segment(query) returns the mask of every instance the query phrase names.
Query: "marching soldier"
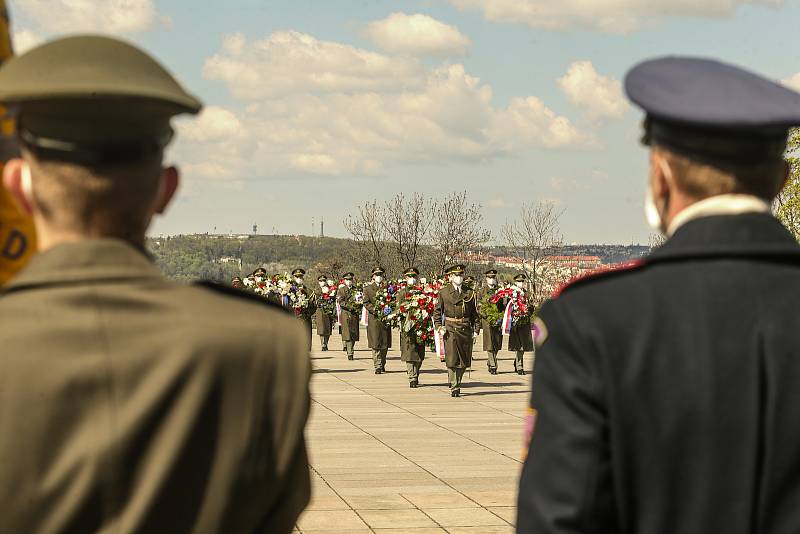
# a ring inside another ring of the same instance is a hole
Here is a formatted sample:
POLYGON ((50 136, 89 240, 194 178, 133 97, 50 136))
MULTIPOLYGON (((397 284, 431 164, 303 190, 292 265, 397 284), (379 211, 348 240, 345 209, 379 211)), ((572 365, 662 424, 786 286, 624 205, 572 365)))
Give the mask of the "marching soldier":
POLYGON ((445 358, 452 397, 459 397, 462 378, 465 370, 471 366, 472 352, 474 342, 477 337, 480 326, 476 305, 476 297, 475 293, 463 287, 463 275, 465 269, 463 265, 454 265, 444 273, 449 277, 450 282, 440 289, 438 302, 434 314, 435 325, 445 341, 445 358))
POLYGON ((304 283, 305 270, 301 268, 297 268, 292 273, 296 285, 298 289, 304 291, 308 298, 308 306, 299 317, 303 322, 306 328, 308 335, 308 347, 310 352, 312 344, 312 317, 316 311, 316 304, 315 293, 309 290, 309 289, 304 283))
MULTIPOLYGON (((490 374, 497 375, 498 365, 497 354, 502 348, 503 338, 499 324, 490 324, 482 315, 481 320, 481 327, 483 331, 483 349, 487 354, 487 366, 490 374)), ((483 301, 487 294, 493 294, 497 289, 497 270, 491 269, 484 273, 485 277, 485 286, 478 292, 476 297, 479 307, 484 306, 483 301)), ((494 306, 500 309, 502 305, 501 303, 495 304, 487 303, 488 306, 494 306)))
MULTIPOLYGON (((525 375, 523 361, 525 352, 532 352, 534 349, 533 339, 530 320, 521 320, 514 324, 511 328, 508 345, 509 350, 515 353, 515 359, 514 366, 515 372, 519 375, 525 375)), ((514 277, 515 286, 527 296, 527 292, 525 286, 527 279, 526 275, 521 273, 514 277)))
POLYGON ((232 279, 232 287, 236 289, 243 289, 244 287, 243 280, 239 277, 237 276, 232 279))
MULTIPOLYGON (((320 302, 318 302, 314 317, 317 333, 320 338, 322 349, 322 351, 328 351, 328 343, 329 339, 332 334, 332 325, 333 319, 331 315, 322 307, 320 302)), ((322 275, 317 278, 319 285, 321 293, 324 289, 328 287, 325 276, 322 275)))
MULTIPOLYGON (((400 340, 401 360, 406 363, 409 384, 411 388, 417 388, 419 383, 419 372, 425 357, 425 344, 417 343, 415 338, 413 338, 406 333, 402 325, 400 325, 400 340)), ((406 286, 398 291, 397 298, 398 302, 402 302, 406 297, 409 291, 408 288, 416 285, 419 274, 419 270, 415 267, 411 267, 404 272, 406 286)))
POLYGON ((359 339, 360 334, 359 327, 359 314, 355 300, 355 292, 352 287, 355 276, 351 271, 343 275, 344 284, 338 287, 336 298, 340 308, 340 319, 341 325, 340 329, 342 341, 349 360, 354 360, 354 345, 359 339))
POLYGON ((626 75, 627 95, 646 112, 644 142, 649 146, 646 215, 649 224, 669 238, 641 262, 575 282, 543 305, 537 319, 537 360, 528 427, 534 431, 519 485, 517 532, 578 533, 598 532, 751 534, 796 532, 800 523, 800 401, 800 335, 800 245, 772 214, 771 205, 791 174, 784 157, 790 128, 800 126, 800 95, 777 82, 729 64, 701 58, 667 57, 643 62, 626 75))
POLYGON ((380 267, 375 267, 372 271, 372 282, 364 287, 364 306, 367 311, 368 317, 367 332, 369 349, 372 349, 375 374, 381 374, 385 372, 386 359, 388 350, 392 343, 392 330, 383 320, 383 306, 381 305, 376 308, 375 301, 376 294, 387 287, 384 278, 385 270, 380 267))
POLYGON ((0 293, 0 332, 2 411, 0 418, 0 506, 3 532, 26 533, 60 532, 289 533, 310 497, 310 481, 303 433, 309 410, 310 363, 301 325, 286 312, 251 294, 224 286, 176 284, 164 277, 145 252, 145 234, 153 217, 165 212, 180 182, 177 168, 164 166, 164 150, 173 136, 170 118, 183 113, 196 114, 202 107, 162 66, 140 49, 110 37, 78 36, 48 42, 0 66, 0 104, 17 106, 22 158, 10 160, 3 171, 3 184, 35 222, 40 253, 0 293))
POLYGON ((469 275, 464 278, 464 285, 465 289, 471 290, 474 291, 475 287, 475 279, 473 276, 469 275))

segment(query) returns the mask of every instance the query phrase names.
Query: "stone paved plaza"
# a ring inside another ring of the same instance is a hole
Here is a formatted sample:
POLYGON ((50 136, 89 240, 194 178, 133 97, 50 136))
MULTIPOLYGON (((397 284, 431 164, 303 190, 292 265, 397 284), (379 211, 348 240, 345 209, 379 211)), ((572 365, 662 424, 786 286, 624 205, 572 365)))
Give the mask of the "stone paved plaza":
MULTIPOLYGON (((312 476, 312 501, 296 525, 302 533, 327 532, 343 533, 488 534, 513 532, 516 487, 521 464, 523 421, 530 390, 532 355, 526 353, 524 377, 513 373, 513 353, 501 352, 500 375, 489 375, 484 354, 477 349, 471 377, 465 374, 461 398, 450 398, 445 366, 431 353, 423 364, 419 389, 409 389, 404 363, 399 360, 399 345, 396 333, 385 375, 375 375, 370 352, 366 347, 366 332, 362 330, 354 361, 348 361, 337 335, 332 336, 328 352, 321 352, 318 337, 314 336, 311 416, 307 430, 312 476)), ((480 338, 475 349, 482 347, 480 338)))

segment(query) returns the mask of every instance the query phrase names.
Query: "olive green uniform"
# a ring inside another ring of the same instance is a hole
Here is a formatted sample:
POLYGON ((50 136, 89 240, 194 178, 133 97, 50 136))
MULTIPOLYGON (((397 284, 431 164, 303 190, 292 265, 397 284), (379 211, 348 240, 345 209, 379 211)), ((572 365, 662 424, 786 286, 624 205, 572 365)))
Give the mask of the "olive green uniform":
POLYGON ((312 337, 313 333, 312 324, 312 318, 316 312, 317 309, 316 302, 317 295, 304 284, 300 284, 297 290, 304 290, 309 299, 308 306, 299 317, 305 327, 307 335, 307 344, 310 352, 312 345, 312 337))
POLYGON ((302 325, 288 313, 240 290, 181 285, 165 279, 144 253, 118 239, 97 239, 59 245, 34 257, 28 267, 0 293, 0 398, 0 531, 24 533, 73 532, 173 532, 214 533, 289 532, 310 498, 310 482, 303 431, 309 411, 310 364, 302 325))
POLYGON ((383 314, 382 307, 376 310, 375 303, 375 299, 378 291, 386 288, 387 284, 383 283, 378 285, 373 282, 365 286, 363 291, 364 295, 364 307, 367 311, 368 315, 367 335, 369 348, 373 350, 373 360, 375 369, 385 369, 387 353, 392 344, 392 335, 391 328, 382 321, 383 314))
POLYGON ((520 372, 524 370, 523 358, 525 352, 530 352, 534 351, 534 346, 533 337, 531 329, 531 321, 527 319, 516 323, 512 327, 510 332, 508 346, 510 351, 515 352, 515 361, 514 365, 515 371, 520 372))
POLYGON ((322 349, 327 351, 328 347, 328 343, 329 339, 332 334, 332 326, 334 318, 325 311, 321 306, 317 306, 314 316, 314 320, 316 327, 317 334, 320 338, 322 349))
POLYGON ((336 297, 340 307, 341 337, 349 359, 354 359, 354 345, 359 339, 360 334, 359 327, 359 314, 355 305, 354 298, 354 290, 342 284, 337 291, 336 297))
MULTIPOLYGON (((416 343, 415 339, 404 331, 402 323, 400 326, 400 353, 401 361, 406 363, 408 377, 410 382, 414 383, 418 382, 419 375, 419 371, 424 360, 426 347, 425 344, 420 344, 416 343)), ((398 291, 397 298, 398 302, 402 302, 408 293, 408 289, 404 288, 398 291)))
POLYGON ((448 283, 441 288, 434 315, 434 319, 437 327, 442 326, 446 329, 445 340, 445 358, 451 390, 459 392, 464 371, 471 366, 473 343, 473 334, 477 334, 480 327, 476 304, 475 293, 463 288, 459 291, 453 285, 448 283))
MULTIPOLYGON (((491 324, 483 317, 482 310, 478 309, 481 314, 481 327, 483 331, 483 350, 487 352, 487 366, 490 371, 495 371, 498 367, 497 353, 502 349, 503 336, 500 329, 500 325, 495 324, 491 324)), ((483 300, 487 294, 493 294, 497 287, 492 288, 485 286, 476 292, 476 296, 479 308, 484 307, 483 300)), ((503 305, 497 304, 486 303, 487 306, 497 306, 499 308, 503 305)))

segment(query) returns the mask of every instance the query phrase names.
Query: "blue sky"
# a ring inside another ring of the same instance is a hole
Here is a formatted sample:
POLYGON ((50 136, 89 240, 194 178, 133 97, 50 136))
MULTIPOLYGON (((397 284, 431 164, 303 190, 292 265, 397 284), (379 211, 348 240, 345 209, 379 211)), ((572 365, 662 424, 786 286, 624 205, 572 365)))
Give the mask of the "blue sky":
POLYGON ((503 222, 514 220, 523 202, 552 201, 563 210, 561 225, 566 242, 593 243, 647 242, 650 233, 641 214, 647 173, 647 152, 637 143, 641 113, 627 104, 619 87, 626 71, 642 59, 669 54, 710 56, 739 64, 783 81, 800 73, 800 55, 795 36, 800 17, 800 4, 791 0, 709 0, 703 3, 680 0, 228 0, 222 3, 205 0, 11 0, 10 8, 17 46, 22 50, 53 36, 77 32, 110 33, 132 40, 157 56, 208 108, 200 118, 178 121, 178 140, 168 156, 184 170, 184 185, 177 203, 153 225, 152 233, 247 232, 255 222, 262 232, 307 233, 324 217, 327 235, 346 236, 341 220, 364 201, 388 199, 399 192, 419 192, 434 196, 466 188, 472 200, 482 204, 486 224, 498 241, 503 222))

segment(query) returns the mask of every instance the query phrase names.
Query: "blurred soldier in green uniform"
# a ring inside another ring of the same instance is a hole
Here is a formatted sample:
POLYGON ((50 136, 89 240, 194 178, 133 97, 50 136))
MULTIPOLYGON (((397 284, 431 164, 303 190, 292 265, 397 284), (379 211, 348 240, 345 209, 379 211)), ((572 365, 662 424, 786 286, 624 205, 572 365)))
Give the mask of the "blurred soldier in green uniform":
POLYGON ((464 265, 456 265, 445 271, 450 283, 443 286, 439 293, 439 297, 434 316, 435 324, 445 341, 445 358, 452 397, 460 397, 460 388, 464 371, 471 366, 472 353, 473 345, 480 327, 476 304, 475 293, 463 287, 464 265))
POLYGON ((372 282, 364 287, 364 306, 368 314, 368 324, 367 328, 368 346, 372 349, 375 374, 381 374, 385 372, 386 358, 388 350, 391 346, 392 338, 391 328, 383 321, 384 313, 384 306, 380 304, 376 306, 375 299, 378 292, 386 289, 387 285, 384 279, 385 270, 380 267, 375 267, 372 271, 372 282))
MULTIPOLYGON (((524 375, 523 357, 525 352, 533 352, 534 346, 530 320, 522 320, 512 325, 510 333, 508 347, 510 351, 515 352, 515 360, 514 364, 515 372, 519 375, 524 375)), ((527 291, 525 288, 527 278, 525 274, 519 274, 514 277, 514 282, 516 287, 527 295, 527 291)))
POLYGON ((306 308, 299 317, 303 322, 307 331, 308 347, 310 352, 312 344, 312 317, 316 311, 316 300, 314 292, 309 289, 304 283, 305 270, 301 268, 297 268, 291 273, 294 278, 294 282, 298 289, 304 291, 308 298, 308 304, 306 308))
MULTIPOLYGON (((490 373, 496 376, 498 367, 497 353, 502 349, 502 343, 503 339, 499 324, 491 324, 484 318, 482 313, 481 322, 481 327, 483 331, 483 349, 487 354, 487 366, 490 373)), ((497 280, 497 271, 492 269, 485 272, 485 285, 475 293, 479 308, 485 306, 495 306, 499 310, 502 304, 483 303, 483 299, 488 295, 494 294, 498 287, 497 280)), ((484 311, 479 309, 480 312, 484 311)))
MULTIPOLYGON (((402 324, 400 330, 400 340, 401 360, 406 363, 407 371, 410 387, 414 388, 418 387, 419 379, 419 371, 425 356, 425 344, 418 344, 415 339, 404 331, 402 324)), ((398 291, 397 298, 397 302, 402 302, 410 291, 406 288, 416 286, 419 274, 419 270, 415 267, 411 267, 404 272, 406 286, 398 291)))
POLYGON ((475 279, 473 276, 469 275, 465 277, 464 278, 464 283, 463 281, 464 287, 465 289, 472 290, 474 291, 475 287, 475 279))
POLYGON ((340 308, 341 336, 345 350, 349 360, 354 360, 354 345, 359 339, 359 313, 357 304, 355 301, 355 292, 352 287, 355 276, 351 271, 343 275, 344 284, 338 288, 336 298, 340 308))
POLYGON ((0 294, 0 333, 2 412, 0 419, 0 503, 2 532, 229 533, 290 532, 310 497, 310 482, 303 433, 309 410, 310 363, 301 326, 291 315, 259 298, 225 286, 176 284, 162 276, 144 249, 145 234, 153 216, 163 213, 180 184, 177 168, 163 166, 163 153, 173 134, 169 119, 181 113, 196 114, 202 106, 162 66, 141 50, 112 38, 83 36, 60 39, 38 47, 0 66, 0 103, 19 106, 18 129, 23 158, 9 161, 3 172, 4 186, 34 219, 40 252, 0 294))
MULTIPOLYGON (((332 332, 332 324, 333 318, 322 306, 318 305, 315 312, 314 317, 317 333, 320 339, 322 351, 328 351, 328 342, 332 332)), ((326 277, 322 275, 317 278, 320 288, 320 292, 322 292, 323 288, 327 288, 326 277)))

